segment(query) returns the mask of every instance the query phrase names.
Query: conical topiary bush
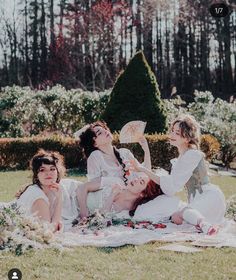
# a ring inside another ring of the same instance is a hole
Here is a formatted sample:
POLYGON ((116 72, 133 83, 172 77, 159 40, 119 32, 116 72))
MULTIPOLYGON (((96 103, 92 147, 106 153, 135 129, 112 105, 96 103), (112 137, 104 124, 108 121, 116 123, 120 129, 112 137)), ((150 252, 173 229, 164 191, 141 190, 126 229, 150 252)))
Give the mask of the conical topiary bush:
POLYGON ((106 121, 112 131, 119 131, 123 125, 130 121, 137 120, 147 121, 146 132, 150 133, 159 132, 164 132, 166 129, 166 111, 163 103, 161 99, 160 94, 155 76, 147 62, 142 51, 138 51, 130 61, 125 71, 120 74, 114 86, 107 106, 101 118, 106 121))

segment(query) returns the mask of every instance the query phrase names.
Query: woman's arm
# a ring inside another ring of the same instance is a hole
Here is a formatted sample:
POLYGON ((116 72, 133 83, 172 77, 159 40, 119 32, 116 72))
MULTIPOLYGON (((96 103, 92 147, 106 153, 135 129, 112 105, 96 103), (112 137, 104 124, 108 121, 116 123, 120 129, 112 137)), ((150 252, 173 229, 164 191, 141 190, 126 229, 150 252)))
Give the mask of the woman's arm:
POLYGON ((141 146, 144 152, 144 160, 143 164, 145 168, 150 169, 151 169, 151 160, 150 151, 147 140, 144 136, 142 138, 141 136, 139 143, 141 146))
POLYGON ((157 175, 149 169, 143 166, 135 159, 133 160, 131 160, 130 163, 132 169, 139 172, 143 172, 153 181, 159 185, 160 185, 160 176, 157 175))
POLYGON ((37 217, 42 221, 45 221, 49 223, 53 223, 54 225, 54 232, 60 230, 61 224, 60 220, 61 214, 61 203, 57 204, 55 211, 55 214, 53 218, 51 218, 49 206, 44 199, 39 199, 34 202, 32 207, 31 210, 32 213, 36 213, 37 217))
POLYGON ((32 215, 34 212, 40 220, 49 222, 49 223, 51 222, 50 211, 48 203, 43 199, 40 198, 35 201, 32 206, 31 211, 32 215))
POLYGON ((55 231, 60 230, 62 226, 61 219, 62 202, 62 197, 58 197, 57 199, 56 197, 56 204, 55 208, 51 221, 55 226, 55 231))
POLYGON ((77 198, 80 210, 80 217, 83 218, 88 216, 87 200, 88 192, 94 192, 99 190, 101 186, 101 180, 102 179, 98 178, 92 181, 84 183, 84 184, 78 186, 77 193, 77 198))
MULTIPOLYGON (((62 192, 61 187, 58 183, 54 183, 49 186, 53 194, 53 200, 49 198, 49 202, 53 207, 52 212, 51 215, 51 220, 50 222, 54 224, 55 228, 55 231, 60 230, 62 227, 61 217, 62 205, 62 192)), ((51 208, 52 208, 52 207, 48 207, 51 208)))
POLYGON ((168 195, 172 196, 177 192, 181 191, 192 175, 194 170, 197 166, 201 159, 202 159, 203 155, 200 151, 193 150, 189 150, 180 158, 172 169, 171 174, 167 175, 159 176, 154 173, 150 170, 147 169, 141 165, 139 163, 137 160, 133 160, 130 162, 131 168, 137 171, 143 172, 148 175, 150 179, 159 184, 163 192, 168 195))
POLYGON ((116 184, 112 186, 112 189, 110 194, 105 202, 103 207, 102 210, 103 212, 107 212, 111 211, 112 205, 117 198, 118 195, 124 190, 124 186, 123 186, 119 184, 116 184))

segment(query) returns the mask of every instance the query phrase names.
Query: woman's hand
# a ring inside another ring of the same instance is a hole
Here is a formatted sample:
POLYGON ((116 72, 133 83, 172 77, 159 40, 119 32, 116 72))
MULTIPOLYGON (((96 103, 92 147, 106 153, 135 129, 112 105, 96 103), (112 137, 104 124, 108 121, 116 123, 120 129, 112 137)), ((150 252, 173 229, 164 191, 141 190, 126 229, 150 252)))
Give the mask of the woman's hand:
POLYGON ((53 192, 57 199, 61 198, 62 194, 61 188, 59 184, 57 183, 52 183, 49 187, 49 189, 53 192))
POLYGON ((112 187, 112 189, 109 195, 104 204, 104 208, 103 206, 102 211, 107 212, 111 210, 112 208, 113 203, 115 202, 117 198, 126 188, 126 187, 119 184, 114 184, 112 187))
POLYGON ((129 169, 133 171, 142 172, 143 170, 143 166, 135 159, 133 159, 129 161, 129 169))
POLYGON ((114 184, 112 187, 112 195, 114 199, 126 189, 126 187, 119 184, 114 184))
POLYGON ((58 231, 59 232, 63 232, 64 228, 63 223, 60 221, 56 222, 54 224, 54 232, 53 230, 54 233, 58 231))
POLYGON ((139 143, 142 148, 144 151, 144 152, 149 151, 149 148, 147 140, 145 137, 146 136, 141 136, 139 139, 139 143))

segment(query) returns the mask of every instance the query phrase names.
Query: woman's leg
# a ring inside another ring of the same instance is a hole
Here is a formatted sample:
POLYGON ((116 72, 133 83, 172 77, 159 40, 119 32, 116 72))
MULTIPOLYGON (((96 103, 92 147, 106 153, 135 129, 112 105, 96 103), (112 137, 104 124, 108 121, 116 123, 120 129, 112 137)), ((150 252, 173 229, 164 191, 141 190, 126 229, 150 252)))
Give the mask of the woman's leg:
POLYGON ((206 220, 208 222, 212 224, 220 224, 224 221, 224 217, 226 209, 226 205, 224 196, 222 192, 216 187, 214 187, 214 189, 207 190, 205 191, 201 194, 196 197, 188 206, 191 208, 198 210, 206 220))
POLYGON ((80 210, 80 217, 83 218, 88 216, 87 199, 88 192, 94 192, 99 190, 101 185, 101 180, 100 178, 89 182, 87 182, 79 186, 77 192, 77 198, 80 210))
POLYGON ((183 219, 184 220, 188 223, 196 226, 204 233, 210 235, 217 233, 218 229, 218 228, 207 222, 204 216, 197 210, 190 207, 187 207, 182 210, 183 211, 175 212, 172 216, 172 222, 174 222, 176 224, 182 224, 183 219))

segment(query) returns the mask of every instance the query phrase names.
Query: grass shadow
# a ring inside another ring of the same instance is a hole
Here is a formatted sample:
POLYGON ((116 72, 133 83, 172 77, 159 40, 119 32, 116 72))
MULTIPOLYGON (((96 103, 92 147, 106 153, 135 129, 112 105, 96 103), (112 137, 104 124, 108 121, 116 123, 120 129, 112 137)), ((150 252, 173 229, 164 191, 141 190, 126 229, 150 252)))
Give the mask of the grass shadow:
POLYGON ((126 244, 121 246, 115 247, 99 247, 98 246, 97 251, 100 252, 108 254, 113 253, 111 252, 122 250, 124 248, 131 248, 131 247, 135 248, 135 245, 130 244, 126 244))

